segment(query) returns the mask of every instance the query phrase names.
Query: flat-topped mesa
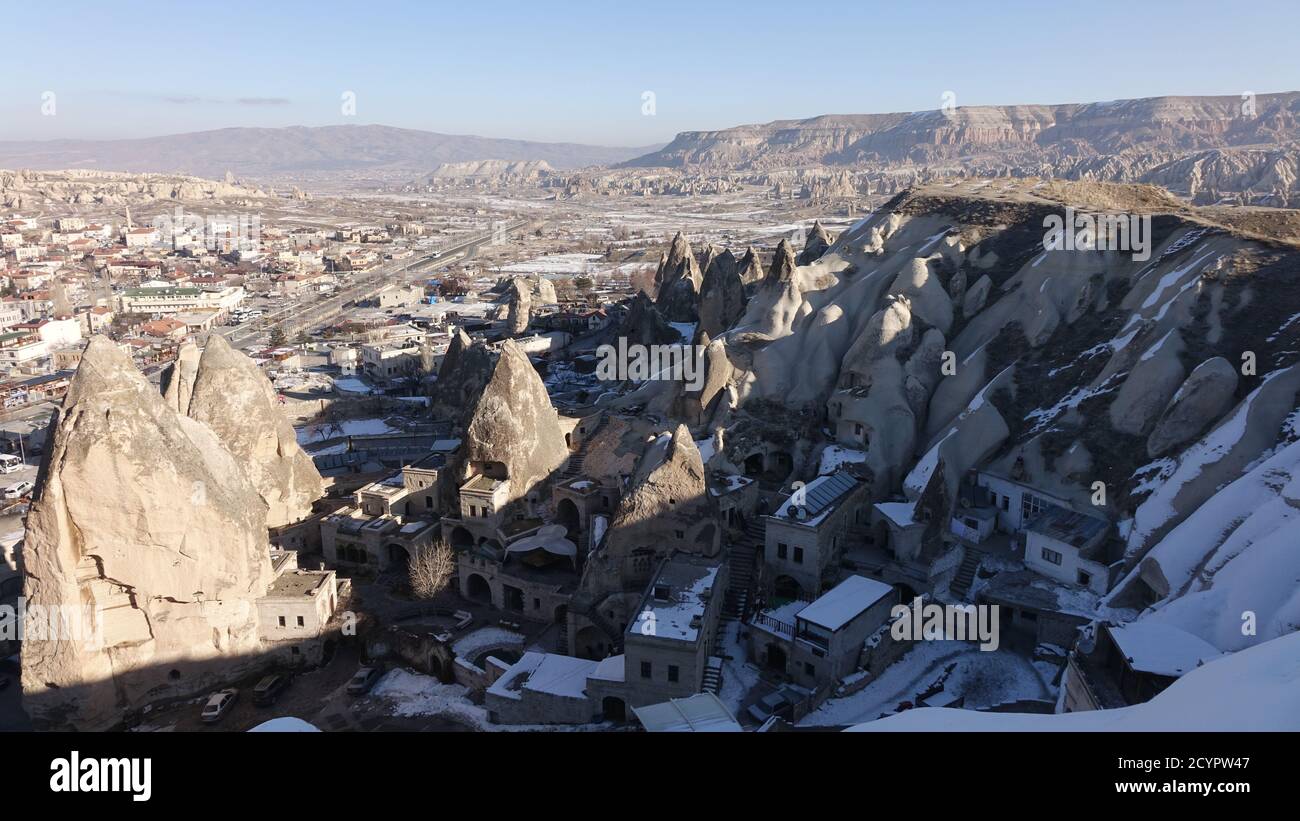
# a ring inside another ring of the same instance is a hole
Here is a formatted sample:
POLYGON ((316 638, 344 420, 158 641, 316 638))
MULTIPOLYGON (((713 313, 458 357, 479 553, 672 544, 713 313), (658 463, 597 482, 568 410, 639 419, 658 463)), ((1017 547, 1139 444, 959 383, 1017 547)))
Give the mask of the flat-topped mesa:
POLYGON ((32 606, 82 608, 87 632, 25 641, 22 656, 23 703, 37 726, 103 729, 119 723, 126 711, 163 696, 190 696, 240 673, 241 664, 257 657, 259 646, 256 600, 271 582, 265 503, 241 466, 207 426, 173 412, 113 341, 98 335, 90 340, 52 428, 27 524, 23 554, 26 573, 24 591, 30 614, 32 606))
POLYGON ((291 424, 280 410, 273 386, 251 358, 232 348, 223 336, 212 334, 198 364, 186 415, 208 426, 245 469, 267 506, 267 525, 276 527, 303 519, 311 513, 313 502, 323 495, 321 477, 312 459, 300 448, 291 424))
POLYGON ((508 480, 510 487, 508 501, 526 498, 536 486, 550 477, 568 458, 568 451, 558 417, 540 377, 520 347, 510 339, 502 344, 489 378, 479 394, 472 398, 465 424, 465 462, 471 473, 481 473, 508 480))

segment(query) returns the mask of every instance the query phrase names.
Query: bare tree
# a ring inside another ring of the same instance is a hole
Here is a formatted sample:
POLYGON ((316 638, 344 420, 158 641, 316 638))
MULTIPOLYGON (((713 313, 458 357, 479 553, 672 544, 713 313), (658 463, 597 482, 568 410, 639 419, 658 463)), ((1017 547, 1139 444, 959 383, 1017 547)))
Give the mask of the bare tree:
POLYGON ((409 578, 412 592, 417 598, 428 599, 434 597, 447 587, 456 565, 454 552, 446 542, 419 547, 409 563, 409 578))

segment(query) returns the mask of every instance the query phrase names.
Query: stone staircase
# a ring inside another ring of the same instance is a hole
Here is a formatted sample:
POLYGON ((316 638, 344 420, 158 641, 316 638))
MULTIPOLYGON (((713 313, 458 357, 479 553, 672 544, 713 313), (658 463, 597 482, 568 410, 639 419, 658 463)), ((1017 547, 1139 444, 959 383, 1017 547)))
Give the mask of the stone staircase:
POLYGON ((967 545, 965 549, 963 559, 956 572, 949 588, 952 594, 960 600, 965 600, 969 593, 979 566, 984 557, 984 553, 967 545))
POLYGON ((701 687, 701 692, 711 693, 715 695, 720 694, 722 682, 722 671, 723 659, 718 656, 711 656, 707 661, 701 687))
POLYGON ((578 478, 582 475, 584 461, 588 445, 595 437, 608 424, 608 415, 602 413, 601 417, 592 430, 584 435, 583 439, 573 454, 569 457, 564 470, 560 475, 561 482, 566 482, 578 478))
POLYGON ((556 641, 556 649, 559 654, 566 655, 570 654, 568 638, 568 621, 567 617, 558 622, 558 633, 556 641))
POLYGON ((765 532, 764 522, 759 519, 747 522, 744 535, 727 547, 728 576, 729 580, 724 607, 722 623, 744 618, 753 596, 757 558, 761 554, 765 532))

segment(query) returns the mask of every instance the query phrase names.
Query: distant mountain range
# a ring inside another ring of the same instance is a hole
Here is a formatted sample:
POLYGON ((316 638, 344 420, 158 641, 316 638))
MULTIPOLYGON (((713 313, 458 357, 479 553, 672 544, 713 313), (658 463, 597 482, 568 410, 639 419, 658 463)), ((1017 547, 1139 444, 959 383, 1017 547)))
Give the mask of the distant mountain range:
POLYGON ((1300 91, 1258 95, 1249 101, 1238 96, 1171 96, 1083 104, 982 106, 890 114, 825 115, 803 120, 784 120, 712 131, 683 132, 662 149, 624 163, 624 167, 703 167, 732 170, 757 170, 803 164, 832 165, 940 162, 989 154, 1052 161, 1065 158, 1120 154, 1134 150, 1190 151, 1241 146, 1275 145, 1300 138, 1300 91))
POLYGON ((441 164, 488 160, 543 161, 558 169, 613 164, 642 155, 658 147, 606 147, 567 143, 549 143, 446 134, 378 125, 345 125, 317 127, 259 128, 232 128, 139 139, 103 140, 0 141, 0 168, 45 170, 56 169, 87 169, 130 172, 176 173, 218 178, 229 171, 239 177, 262 178, 296 174, 319 175, 424 175, 441 164))
POLYGON ((904 187, 952 176, 1036 177, 1158 184, 1198 204, 1231 203, 1300 207, 1300 91, 1249 96, 1171 96, 1082 104, 961 107, 910 113, 823 116, 710 131, 682 132, 665 148, 621 164, 623 169, 666 168, 691 173, 737 173, 770 182, 784 175, 809 197, 892 194, 904 187))

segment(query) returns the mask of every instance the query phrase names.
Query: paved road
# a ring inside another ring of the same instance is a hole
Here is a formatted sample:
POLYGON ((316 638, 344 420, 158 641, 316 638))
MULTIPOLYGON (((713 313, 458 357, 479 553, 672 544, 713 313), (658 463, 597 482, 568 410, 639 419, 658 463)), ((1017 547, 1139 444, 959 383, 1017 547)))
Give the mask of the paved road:
MULTIPOLYGON (((369 298, 386 286, 395 282, 408 281, 415 275, 423 275, 440 268, 490 242, 499 234, 495 232, 477 234, 431 253, 403 260, 394 260, 357 275, 347 288, 314 303, 304 303, 300 301, 268 313, 254 321, 235 326, 228 326, 217 329, 234 347, 238 347, 261 335, 267 334, 279 327, 287 336, 319 325, 342 310, 345 304, 359 302, 369 298)), ((521 220, 499 229, 507 233, 517 230, 528 223, 521 220)))

